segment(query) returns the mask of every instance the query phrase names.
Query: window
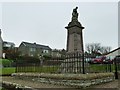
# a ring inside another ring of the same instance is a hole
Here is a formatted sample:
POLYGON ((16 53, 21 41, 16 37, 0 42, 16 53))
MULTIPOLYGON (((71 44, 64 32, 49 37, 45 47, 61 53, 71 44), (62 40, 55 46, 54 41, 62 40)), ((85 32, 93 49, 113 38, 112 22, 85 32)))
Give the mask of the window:
POLYGON ((33 57, 33 54, 29 55, 33 57))
POLYGON ((32 52, 37 50, 34 48, 30 48, 30 52, 31 50, 32 52))
POLYGON ((48 53, 48 50, 43 50, 43 53, 48 53))

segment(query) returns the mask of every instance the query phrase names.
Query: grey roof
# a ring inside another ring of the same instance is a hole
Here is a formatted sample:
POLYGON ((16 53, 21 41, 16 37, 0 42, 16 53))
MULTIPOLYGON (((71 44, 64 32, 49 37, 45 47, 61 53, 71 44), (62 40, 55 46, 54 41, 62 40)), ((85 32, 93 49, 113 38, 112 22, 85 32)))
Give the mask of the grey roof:
POLYGON ((15 44, 12 42, 3 41, 3 47, 10 47, 5 45, 10 45, 11 48, 11 46, 15 47, 15 44))
POLYGON ((118 50, 120 50, 120 47, 119 47, 115 49, 106 54, 106 55, 114 52, 118 50))
POLYGON ((43 49, 50 50, 52 49, 48 46, 38 44, 34 43, 23 42, 20 44, 24 44, 26 46, 34 48, 38 48, 43 49))

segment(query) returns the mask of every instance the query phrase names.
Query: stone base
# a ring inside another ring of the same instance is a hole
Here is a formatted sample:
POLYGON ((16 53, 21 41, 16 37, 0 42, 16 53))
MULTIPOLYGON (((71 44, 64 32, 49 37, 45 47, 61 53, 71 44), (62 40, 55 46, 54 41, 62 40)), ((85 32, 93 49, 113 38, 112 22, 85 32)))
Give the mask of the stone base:
POLYGON ((89 86, 103 83, 110 82, 114 80, 115 80, 114 75, 113 73, 100 73, 84 74, 85 75, 81 74, 51 74, 45 73, 47 74, 43 73, 14 73, 14 76, 13 74, 11 75, 15 78, 13 79, 19 79, 33 82, 36 82, 36 85, 38 81, 39 85, 41 83, 52 84, 54 85, 67 86, 75 88, 84 88, 89 87, 89 86))
MULTIPOLYGON (((65 59, 62 64, 61 64, 59 69, 58 70, 59 73, 83 73, 83 65, 82 62, 83 64, 82 60, 78 59, 80 60, 76 59, 72 60, 74 59, 65 59)), ((88 63, 84 63, 85 67, 84 65, 84 69, 87 73, 89 70, 89 64, 88 63)))

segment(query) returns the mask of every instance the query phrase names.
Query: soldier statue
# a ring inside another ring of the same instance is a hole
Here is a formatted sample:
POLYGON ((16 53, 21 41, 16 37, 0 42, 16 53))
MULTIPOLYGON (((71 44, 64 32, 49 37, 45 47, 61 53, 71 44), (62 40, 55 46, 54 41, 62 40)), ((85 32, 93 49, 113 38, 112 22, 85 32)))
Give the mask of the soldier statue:
POLYGON ((78 21, 78 15, 77 11, 78 7, 77 7, 73 9, 72 16, 72 21, 78 21))

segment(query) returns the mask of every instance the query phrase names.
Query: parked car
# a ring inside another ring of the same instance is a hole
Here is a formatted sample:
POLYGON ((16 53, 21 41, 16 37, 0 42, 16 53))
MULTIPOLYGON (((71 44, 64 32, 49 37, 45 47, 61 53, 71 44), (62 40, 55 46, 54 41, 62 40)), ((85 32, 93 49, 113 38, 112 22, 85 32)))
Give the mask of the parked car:
POLYGON ((100 64, 104 63, 102 62, 105 61, 106 57, 105 56, 101 56, 99 57, 94 59, 94 63, 100 64))
POLYGON ((105 58, 107 59, 103 60, 103 64, 112 64, 113 62, 113 60, 109 58, 105 58))
POLYGON ((102 64, 103 62, 104 60, 105 62, 106 57, 104 56, 101 56, 97 57, 93 59, 92 59, 88 62, 91 64, 102 64))
POLYGON ((90 58, 88 62, 88 63, 93 64, 94 60, 93 58, 90 58))
POLYGON ((107 57, 103 60, 103 64, 112 64, 113 63, 113 59, 115 58, 111 57, 107 57))

